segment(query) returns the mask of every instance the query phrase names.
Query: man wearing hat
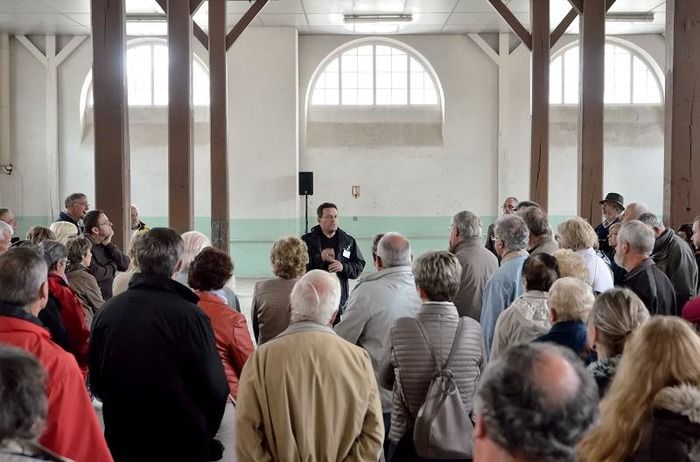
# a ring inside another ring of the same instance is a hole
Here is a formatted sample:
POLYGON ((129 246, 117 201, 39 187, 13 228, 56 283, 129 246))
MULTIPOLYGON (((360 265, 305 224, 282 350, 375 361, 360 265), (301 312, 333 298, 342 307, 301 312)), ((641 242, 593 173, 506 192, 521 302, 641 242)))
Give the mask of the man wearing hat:
POLYGON ((616 223, 621 223, 622 219, 621 215, 624 210, 624 201, 623 196, 617 193, 608 193, 605 198, 599 202, 601 204, 603 220, 595 229, 598 237, 599 245, 599 250, 612 260, 612 249, 608 243, 609 227, 616 223))

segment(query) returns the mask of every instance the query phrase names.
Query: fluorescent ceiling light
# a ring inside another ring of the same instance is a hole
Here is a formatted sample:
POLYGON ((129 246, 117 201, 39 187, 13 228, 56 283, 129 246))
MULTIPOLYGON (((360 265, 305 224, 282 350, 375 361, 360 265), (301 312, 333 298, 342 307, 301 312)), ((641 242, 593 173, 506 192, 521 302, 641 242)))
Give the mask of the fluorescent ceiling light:
POLYGON ((385 23, 389 22, 393 23, 406 22, 411 22, 413 18, 411 14, 344 14, 344 23, 362 24, 375 23, 385 23))
POLYGON ((642 12, 638 13, 634 12, 615 12, 606 14, 605 21, 618 22, 654 22, 654 14, 651 12, 642 12))

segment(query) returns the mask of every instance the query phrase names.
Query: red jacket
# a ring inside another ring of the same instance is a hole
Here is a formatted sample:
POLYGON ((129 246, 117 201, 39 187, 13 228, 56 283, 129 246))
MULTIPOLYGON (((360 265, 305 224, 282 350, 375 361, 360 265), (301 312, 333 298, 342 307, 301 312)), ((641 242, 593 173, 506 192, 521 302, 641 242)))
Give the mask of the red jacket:
POLYGON ((49 273, 48 278, 50 294, 55 298, 59 306, 63 323, 67 332, 71 350, 84 373, 87 368, 88 361, 89 335, 89 331, 86 326, 84 312, 81 304, 75 293, 61 276, 53 273, 49 273))
POLYGON ((46 428, 39 441, 43 445, 56 453, 79 462, 109 462, 113 460, 111 456, 86 389, 85 382, 73 356, 51 341, 49 331, 42 327, 40 321, 19 307, 0 303, 0 344, 9 344, 23 349, 35 355, 47 372, 46 388, 48 405, 46 428))
POLYGON ((209 292, 196 292, 200 299, 198 305, 210 319, 215 334, 216 346, 222 361, 231 394, 235 400, 237 396, 239 379, 244 364, 255 349, 250 334, 245 317, 220 300, 218 296, 209 292))

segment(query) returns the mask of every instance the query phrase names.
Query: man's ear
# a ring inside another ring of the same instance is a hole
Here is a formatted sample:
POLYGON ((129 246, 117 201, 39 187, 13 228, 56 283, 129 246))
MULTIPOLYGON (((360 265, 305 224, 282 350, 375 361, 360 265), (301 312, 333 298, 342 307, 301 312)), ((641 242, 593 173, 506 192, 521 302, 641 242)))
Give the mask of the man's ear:
POLYGON ((473 436, 476 439, 482 439, 487 437, 487 429, 482 415, 478 414, 476 418, 473 436))
POLYGON ((555 310, 551 308, 550 309, 550 320, 552 324, 553 324, 557 322, 558 316, 555 310))
POLYGON ((46 305, 48 301, 49 295, 49 287, 48 280, 45 280, 40 287, 39 293, 40 307, 43 309, 46 305))

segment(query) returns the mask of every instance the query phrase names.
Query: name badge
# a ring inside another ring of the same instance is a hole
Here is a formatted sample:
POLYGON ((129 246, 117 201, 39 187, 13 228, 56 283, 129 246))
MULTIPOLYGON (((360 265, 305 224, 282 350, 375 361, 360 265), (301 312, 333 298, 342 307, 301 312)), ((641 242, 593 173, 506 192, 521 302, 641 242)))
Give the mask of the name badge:
POLYGON ((344 249, 342 253, 343 257, 346 258, 350 258, 350 250, 348 249, 344 249))

